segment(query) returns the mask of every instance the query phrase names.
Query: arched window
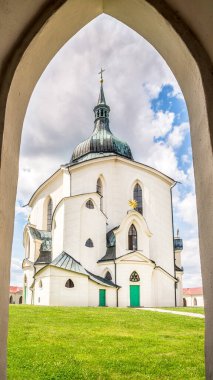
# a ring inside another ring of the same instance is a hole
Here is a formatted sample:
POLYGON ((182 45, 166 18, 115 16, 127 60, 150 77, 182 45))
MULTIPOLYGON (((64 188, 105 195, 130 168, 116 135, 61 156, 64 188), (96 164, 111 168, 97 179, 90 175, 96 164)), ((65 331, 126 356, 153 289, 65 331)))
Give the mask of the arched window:
POLYGON ((137 201, 137 206, 136 210, 141 214, 143 214, 142 197, 142 190, 141 186, 137 183, 134 188, 133 195, 133 199, 137 201))
POLYGON ((91 247, 89 248, 94 247, 93 241, 89 238, 86 242, 85 245, 87 247, 91 247))
POLYGON ((185 298, 183 298, 183 306, 186 307, 187 306, 187 302, 185 298))
POLYGON ((74 284, 72 280, 70 279, 68 279, 65 284, 65 287, 69 288, 73 288, 74 286, 74 284))
POLYGON ((111 281, 112 279, 112 278, 111 274, 108 270, 105 275, 105 279, 111 281))
POLYGON ((39 282, 39 288, 42 288, 43 286, 41 279, 39 282))
POLYGON ((23 300, 22 296, 20 296, 19 300, 19 304, 22 304, 23 300))
POLYGON ((135 271, 133 271, 130 276, 130 281, 133 282, 139 282, 140 280, 140 278, 137 272, 135 271))
POLYGON ((94 209, 94 205, 92 201, 93 200, 88 200, 86 203, 86 207, 89 209, 94 209))
POLYGON ((100 178, 98 178, 96 188, 97 193, 100 195, 100 208, 102 212, 103 210, 103 187, 102 182, 100 178))
POLYGON ((128 236, 128 249, 131 250, 137 250, 137 231, 134 225, 133 226, 133 223, 129 229, 128 236))
POLYGON ((13 304, 13 298, 11 294, 9 301, 10 304, 13 304))
POLYGON ((52 221, 52 212, 53 206, 52 199, 50 198, 48 203, 47 210, 47 231, 51 231, 52 221))
POLYGON ((194 298, 193 303, 194 306, 197 306, 197 300, 198 299, 194 298))

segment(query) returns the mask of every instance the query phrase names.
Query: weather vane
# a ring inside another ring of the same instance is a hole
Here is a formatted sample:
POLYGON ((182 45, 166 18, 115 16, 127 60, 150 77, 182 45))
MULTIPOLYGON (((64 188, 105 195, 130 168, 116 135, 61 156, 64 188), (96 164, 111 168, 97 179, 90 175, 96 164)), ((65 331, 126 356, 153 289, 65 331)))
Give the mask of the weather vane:
POLYGON ((100 83, 103 83, 103 72, 106 70, 101 68, 100 72, 97 74, 101 75, 100 83))

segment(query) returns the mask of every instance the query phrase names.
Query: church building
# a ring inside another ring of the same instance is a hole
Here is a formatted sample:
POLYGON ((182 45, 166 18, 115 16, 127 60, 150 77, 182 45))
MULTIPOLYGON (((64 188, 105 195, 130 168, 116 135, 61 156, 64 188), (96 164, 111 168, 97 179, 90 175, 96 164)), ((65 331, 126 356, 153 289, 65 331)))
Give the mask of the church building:
POLYGON ((110 109, 105 100, 101 70, 101 81, 98 102, 94 109, 94 128, 90 137, 81 143, 74 149, 70 162, 62 166, 35 191, 28 204, 31 208, 30 220, 25 227, 23 237, 25 256, 23 261, 24 281, 23 295, 25 304, 60 306, 89 306, 134 307, 181 306, 183 297, 182 292, 182 280, 183 270, 181 263, 182 240, 178 236, 174 238, 173 229, 172 188, 177 182, 153 168, 138 162, 134 161, 129 145, 113 135, 109 126, 109 117, 110 109))

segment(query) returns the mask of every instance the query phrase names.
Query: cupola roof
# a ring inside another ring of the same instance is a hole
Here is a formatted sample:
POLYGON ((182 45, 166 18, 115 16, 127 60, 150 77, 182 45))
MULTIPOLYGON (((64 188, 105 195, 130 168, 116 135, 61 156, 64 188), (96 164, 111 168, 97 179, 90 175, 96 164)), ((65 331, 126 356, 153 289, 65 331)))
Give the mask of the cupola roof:
POLYGON ((117 155, 125 157, 129 159, 133 159, 131 151, 129 145, 113 135, 109 127, 109 117, 110 107, 106 103, 103 86, 103 79, 102 75, 103 71, 101 68, 100 92, 99 95, 98 102, 94 109, 95 118, 94 125, 94 129, 92 135, 87 139, 81 143, 74 149, 70 163, 76 163, 94 158, 112 155, 117 155))

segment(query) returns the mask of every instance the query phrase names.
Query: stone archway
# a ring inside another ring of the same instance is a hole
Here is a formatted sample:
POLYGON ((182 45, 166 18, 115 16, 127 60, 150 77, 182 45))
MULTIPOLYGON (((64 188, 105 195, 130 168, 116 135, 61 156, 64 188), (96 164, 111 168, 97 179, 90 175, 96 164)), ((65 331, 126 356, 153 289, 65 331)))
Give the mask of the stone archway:
MULTIPOLYGON (((212 195, 213 175, 212 143, 213 133, 213 111, 211 107, 213 96, 212 64, 208 52, 209 46, 205 42, 205 32, 199 39, 192 30, 194 26, 193 22, 194 12, 203 6, 194 4, 193 11, 187 14, 186 9, 188 4, 178 6, 175 1, 141 0, 82 0, 57 0, 53 1, 43 0, 15 3, 9 0, 0 6, 4 8, 1 17, 10 20, 15 25, 13 40, 11 40, 12 33, 10 29, 1 50, 2 62, 0 100, 0 144, 1 158, 0 181, 0 239, 1 243, 0 262, 0 302, 1 306, 0 327, 0 379, 6 379, 6 351, 8 308, 8 293, 10 262, 10 256, 12 241, 16 192, 18 173, 19 150, 23 121, 29 99, 39 77, 51 59, 67 40, 91 20, 103 12, 123 22, 149 41, 159 52, 164 58, 176 77, 184 94, 187 103, 190 119, 197 199, 202 271, 206 307, 206 357, 207 379, 213 378, 213 365, 211 358, 213 351, 213 303, 211 291, 213 287, 213 279, 211 275, 213 271, 212 251, 213 245, 213 235, 209 233, 209 228, 212 224, 213 210, 213 199, 212 195)), ((208 8, 206 13, 202 11, 201 16, 208 21, 208 8)), ((200 22, 196 31, 199 36, 200 22)))

